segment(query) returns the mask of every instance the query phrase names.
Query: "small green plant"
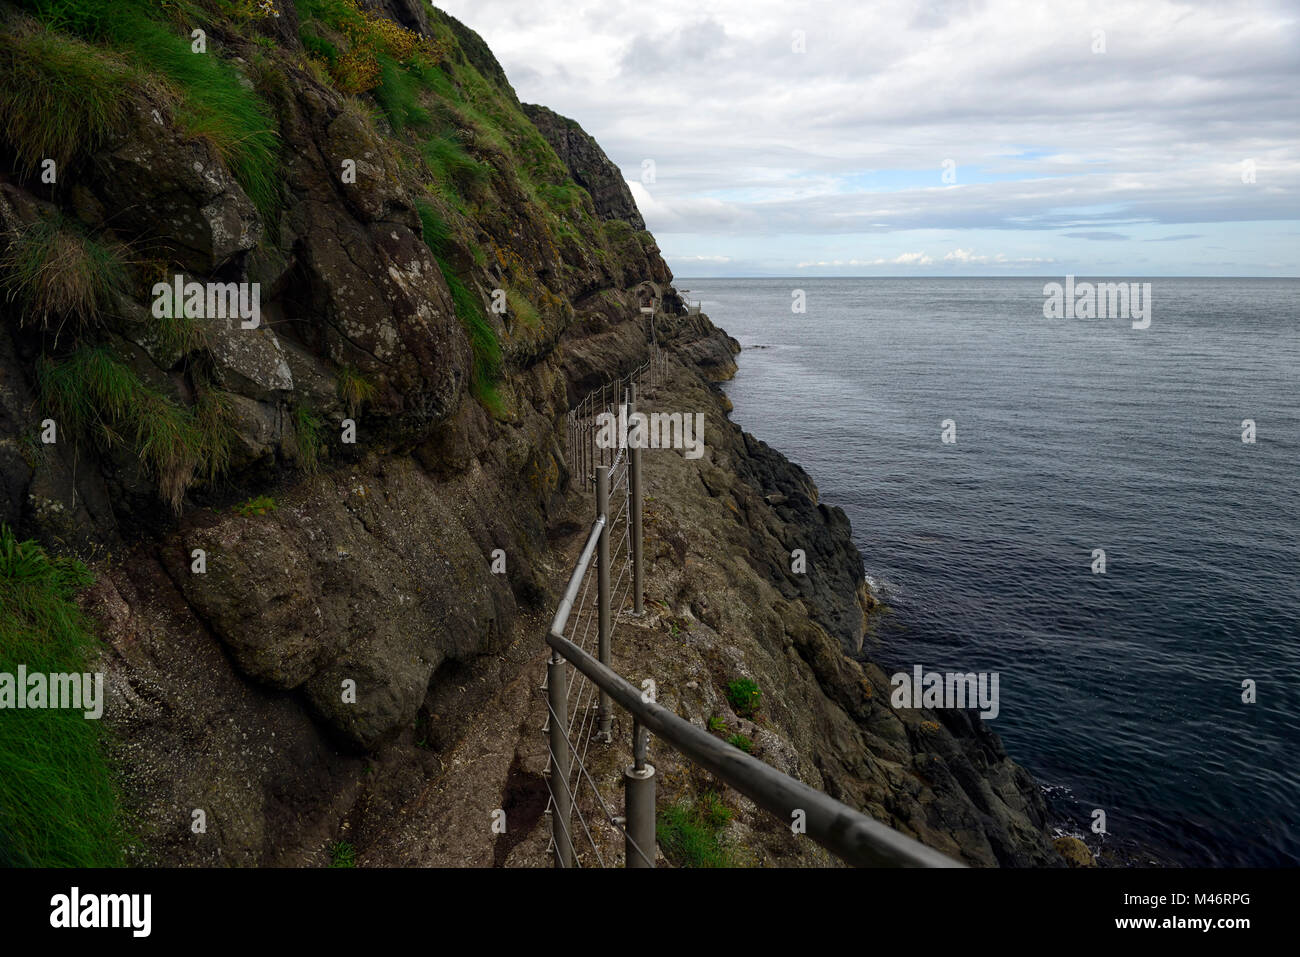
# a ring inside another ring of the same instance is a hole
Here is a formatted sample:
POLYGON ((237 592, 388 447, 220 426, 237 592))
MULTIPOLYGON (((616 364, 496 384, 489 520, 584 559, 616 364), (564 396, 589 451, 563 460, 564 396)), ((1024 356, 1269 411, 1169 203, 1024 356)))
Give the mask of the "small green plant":
POLYGON ((732 853, 722 840, 722 830, 731 819, 732 811, 724 805, 716 793, 708 792, 694 801, 684 801, 661 810, 657 816, 656 831, 657 842, 669 859, 678 867, 716 868, 733 866, 732 853))
POLYGON ((374 398, 377 390, 373 384, 358 370, 350 366, 342 366, 337 374, 337 385, 338 395, 347 410, 348 416, 354 418, 363 406, 374 398))
POLYGON ((355 851, 352 845, 345 841, 335 841, 328 847, 331 859, 330 868, 355 868, 355 851))
POLYGON ((715 733, 726 733, 728 729, 725 718, 719 715, 715 715, 708 719, 708 731, 715 733))
POLYGON ((753 743, 750 738, 742 734, 737 733, 730 736, 727 740, 728 743, 744 752, 752 754, 753 750, 753 743))
POLYGON ((512 288, 507 290, 506 297, 510 315, 516 324, 530 330, 536 329, 540 324, 540 316, 537 310, 523 294, 512 288))
POLYGON ((315 473, 319 467, 319 457, 322 446, 322 433, 323 421, 313 413, 308 405, 302 404, 294 409, 294 419, 297 444, 303 469, 309 473, 315 473))
POLYGON ((273 498, 263 495, 259 495, 232 507, 232 511, 245 517, 261 516, 277 510, 278 506, 273 498))
POLYGON ((761 704, 761 691, 755 682, 746 678, 742 678, 731 681, 726 688, 726 696, 733 709, 739 717, 750 718, 757 712, 761 704))

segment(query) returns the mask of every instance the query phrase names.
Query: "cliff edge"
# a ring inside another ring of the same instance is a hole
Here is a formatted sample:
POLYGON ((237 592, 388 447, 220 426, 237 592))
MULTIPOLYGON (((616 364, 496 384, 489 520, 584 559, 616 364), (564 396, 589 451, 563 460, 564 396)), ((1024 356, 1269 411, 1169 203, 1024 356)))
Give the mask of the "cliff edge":
MULTIPOLYGON (((0 520, 53 555, 78 556, 96 577, 79 599, 103 642, 93 667, 106 673, 105 744, 134 863, 173 865, 314 865, 345 855, 366 864, 545 864, 541 638, 588 515, 564 465, 565 413, 588 391, 644 362, 651 346, 638 307, 645 281, 668 289, 656 335, 671 355, 671 376, 651 401, 707 415, 706 456, 654 455, 648 467, 651 614, 616 665, 655 673, 680 715, 749 730, 762 758, 942 850, 976 864, 1055 864, 1039 790, 989 733, 960 712, 925 721, 890 709, 885 675, 845 656, 872 604, 844 513, 821 502, 805 472, 731 423, 715 381, 734 372, 735 342, 671 294, 672 277, 614 165, 576 123, 519 101, 485 43, 461 23, 414 0, 284 0, 252 5, 201 0, 178 9, 132 0, 44 1, 0 6, 0 312, 0 520), (767 702, 758 722, 728 709, 724 684, 739 675, 756 681, 767 702), (795 546, 807 550, 811 575, 791 575, 786 558, 795 546), (511 809, 508 839, 489 829, 494 808, 511 809)), ((828 863, 824 854, 664 753, 667 800, 719 799, 734 811, 728 842, 742 863, 828 863)), ((0 851, 40 862, 39 846, 0 851)))

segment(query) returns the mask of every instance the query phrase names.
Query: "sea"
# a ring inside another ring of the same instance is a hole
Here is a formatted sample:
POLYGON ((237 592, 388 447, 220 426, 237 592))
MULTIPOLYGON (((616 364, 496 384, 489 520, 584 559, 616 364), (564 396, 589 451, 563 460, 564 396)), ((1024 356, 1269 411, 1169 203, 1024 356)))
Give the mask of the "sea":
POLYGON ((806 468, 823 499, 846 510, 872 587, 883 606, 860 652, 892 673, 914 670, 999 674, 999 713, 987 722, 1046 791, 1055 829, 1163 863, 1206 866, 1300 865, 1300 319, 1300 280, 1134 277, 1104 279, 1150 285, 1150 319, 1044 317, 1046 278, 806 279, 679 279, 676 285, 743 345, 738 374, 726 386, 736 422, 806 468))

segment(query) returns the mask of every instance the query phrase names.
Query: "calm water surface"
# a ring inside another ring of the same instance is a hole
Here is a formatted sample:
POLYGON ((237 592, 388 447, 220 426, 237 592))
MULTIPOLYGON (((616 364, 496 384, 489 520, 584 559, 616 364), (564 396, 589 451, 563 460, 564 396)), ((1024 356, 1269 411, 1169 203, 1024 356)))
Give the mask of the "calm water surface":
POLYGON ((1013 755, 1045 785, 1063 827, 1087 828, 1092 808, 1105 809, 1110 841, 1132 840, 1189 865, 1300 864, 1300 403, 1299 280, 1155 279, 1151 328, 1135 331, 1127 320, 1043 319, 1043 279, 682 280, 710 316, 744 345, 739 374, 728 386, 736 421, 807 468, 827 501, 846 509, 875 591, 889 605, 863 649, 887 670, 999 671, 1001 713, 992 723, 1013 755), (1243 418, 1257 422, 1257 444, 1241 442, 1243 418), (1241 703, 1244 679, 1257 682, 1258 703, 1241 703), (794 287, 807 293, 807 313, 790 311, 794 287), (944 419, 956 422, 957 444, 939 441, 944 419), (1092 573, 1094 548, 1106 550, 1106 574, 1092 573))

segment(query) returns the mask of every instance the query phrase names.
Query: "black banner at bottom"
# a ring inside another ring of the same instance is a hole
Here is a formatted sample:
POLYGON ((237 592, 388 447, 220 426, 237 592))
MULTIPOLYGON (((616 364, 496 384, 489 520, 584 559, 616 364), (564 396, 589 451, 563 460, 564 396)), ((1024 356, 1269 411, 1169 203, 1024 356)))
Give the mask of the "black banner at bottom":
POLYGON ((950 946, 964 927, 977 936, 1000 930, 1049 933, 1069 941, 1126 937, 1185 941, 1194 934, 1228 947, 1259 931, 1282 933, 1295 918, 1282 913, 1294 898, 1296 870, 981 870, 939 871, 833 870, 627 871, 609 876, 588 871, 522 870, 339 870, 0 870, 0 912, 7 944, 44 937, 113 940, 127 945, 240 942, 338 945, 352 941, 372 946, 394 934, 456 933, 457 946, 531 937, 562 927, 561 939, 592 931, 685 932, 696 946, 716 934, 720 941, 740 936, 761 947, 762 935, 788 922, 802 935, 821 924, 840 932, 854 927, 878 942, 891 925, 917 945, 934 929, 936 946, 950 946))

